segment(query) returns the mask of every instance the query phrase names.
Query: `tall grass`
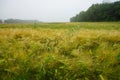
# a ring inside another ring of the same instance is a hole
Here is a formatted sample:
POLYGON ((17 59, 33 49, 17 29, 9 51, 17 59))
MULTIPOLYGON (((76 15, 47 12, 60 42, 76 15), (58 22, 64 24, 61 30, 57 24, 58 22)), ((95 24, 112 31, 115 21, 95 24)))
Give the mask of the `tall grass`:
POLYGON ((119 28, 120 24, 120 22, 93 22, 95 23, 89 22, 83 22, 79 23, 75 22, 77 23, 41 23, 27 24, 0 24, 0 28, 43 28, 58 29, 66 29, 73 30, 84 29, 88 29, 101 30, 101 29, 104 30, 120 30, 120 26, 119 28))
MULTIPOLYGON (((110 28, 113 24, 116 26, 120 25, 119 24, 119 23, 108 23, 104 23, 97 25, 96 23, 65 23, 64 25, 62 24, 49 24, 50 27, 51 26, 55 25, 60 27, 55 29, 47 28, 37 28, 30 27, 29 28, 30 24, 25 24, 23 25, 26 26, 26 25, 29 27, 20 28, 22 27, 18 27, 24 24, 8 24, 2 25, 0 27, 13 25, 16 27, 4 28, 0 28, 0 80, 120 80, 120 31, 113 27, 110 29, 106 27, 104 28, 99 29, 100 27, 97 30, 97 27, 101 25, 108 26, 109 24, 110 28), (70 28, 65 26, 67 25, 72 25, 87 25, 93 29, 85 28, 77 28, 68 29, 70 28), (92 28, 96 26, 96 30, 92 28)), ((48 27, 48 24, 43 24, 41 25, 46 25, 46 27, 48 27)))

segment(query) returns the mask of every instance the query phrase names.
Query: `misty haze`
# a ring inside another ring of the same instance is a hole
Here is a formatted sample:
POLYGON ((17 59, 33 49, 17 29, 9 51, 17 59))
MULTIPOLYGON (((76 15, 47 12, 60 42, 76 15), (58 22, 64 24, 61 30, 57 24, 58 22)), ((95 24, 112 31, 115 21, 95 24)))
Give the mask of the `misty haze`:
MULTIPOLYGON (((18 19, 33 20, 37 20, 45 22, 69 22, 69 18, 70 18, 75 15, 81 11, 85 11, 86 10, 93 4, 98 3, 102 3, 103 1, 101 0, 0 0, 0 19, 10 19, 8 18, 18 19)), ((110 2, 116 1, 114 0, 106 0, 104 1, 110 2)))

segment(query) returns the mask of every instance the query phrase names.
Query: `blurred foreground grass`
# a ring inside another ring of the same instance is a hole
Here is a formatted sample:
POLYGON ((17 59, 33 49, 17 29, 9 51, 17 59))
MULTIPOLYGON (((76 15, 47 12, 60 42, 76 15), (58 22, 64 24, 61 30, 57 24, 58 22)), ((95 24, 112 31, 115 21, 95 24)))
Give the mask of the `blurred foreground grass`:
POLYGON ((92 23, 88 22, 90 23, 56 23, 28 24, 0 24, 0 80, 120 80, 120 24, 119 22, 107 23, 92 23))

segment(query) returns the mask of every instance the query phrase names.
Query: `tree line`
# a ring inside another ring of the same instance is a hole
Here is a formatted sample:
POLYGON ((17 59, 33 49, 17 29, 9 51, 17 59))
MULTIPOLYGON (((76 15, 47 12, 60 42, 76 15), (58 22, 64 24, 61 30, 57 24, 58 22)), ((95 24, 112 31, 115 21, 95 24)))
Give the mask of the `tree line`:
POLYGON ((94 4, 90 7, 89 7, 87 11, 82 11, 78 14, 75 16, 71 18, 70 19, 71 22, 80 22, 89 21, 87 22, 91 21, 89 22, 100 21, 120 21, 120 1, 115 1, 117 2, 109 3, 104 3, 98 4, 94 4))
POLYGON ((37 23, 41 21, 36 20, 27 20, 15 19, 5 19, 7 20, 2 21, 4 20, 0 20, 0 23, 37 23))
POLYGON ((2 20, 0 20, 0 23, 2 23, 2 20))

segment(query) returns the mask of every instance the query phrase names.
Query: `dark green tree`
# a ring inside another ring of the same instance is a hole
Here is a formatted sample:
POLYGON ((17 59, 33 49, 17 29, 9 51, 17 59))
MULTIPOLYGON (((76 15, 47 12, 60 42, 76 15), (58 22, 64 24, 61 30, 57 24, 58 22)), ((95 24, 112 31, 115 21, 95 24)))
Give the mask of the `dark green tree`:
POLYGON ((90 21, 98 21, 96 22, 101 21, 120 21, 120 1, 116 1, 118 2, 110 3, 106 3, 98 4, 94 4, 90 7, 89 7, 87 11, 83 11, 78 14, 70 19, 71 22, 75 22, 90 21))

